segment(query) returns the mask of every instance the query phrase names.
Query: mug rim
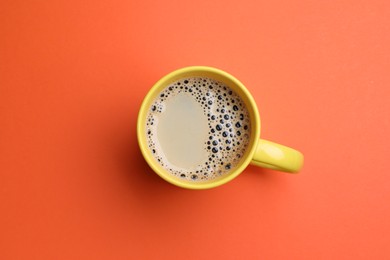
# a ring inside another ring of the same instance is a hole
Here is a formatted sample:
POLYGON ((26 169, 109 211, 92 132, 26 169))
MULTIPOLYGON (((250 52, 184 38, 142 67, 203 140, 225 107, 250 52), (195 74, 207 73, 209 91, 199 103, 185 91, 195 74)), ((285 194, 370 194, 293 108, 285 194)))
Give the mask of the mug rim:
POLYGON ((188 66, 173 71, 160 78, 149 90, 142 103, 138 114, 137 123, 137 137, 139 146, 142 154, 147 163, 153 170, 157 174, 166 181, 179 187, 191 189, 207 189, 216 187, 224 184, 234 179, 250 164, 256 149, 260 136, 260 128, 261 130, 260 118, 257 106, 251 94, 239 80, 230 74, 220 69, 207 66, 188 66), (143 121, 146 117, 150 102, 154 99, 159 92, 157 90, 170 84, 168 82, 182 74, 195 73, 193 72, 204 73, 204 72, 218 75, 229 80, 244 93, 245 97, 248 101, 250 108, 253 112, 249 114, 254 122, 251 127, 254 128, 251 139, 252 140, 249 146, 250 151, 246 153, 246 156, 235 170, 224 177, 206 182, 196 182, 192 183, 187 181, 182 181, 169 173, 162 167, 157 164, 154 159, 149 153, 145 136, 146 135, 145 128, 143 121))

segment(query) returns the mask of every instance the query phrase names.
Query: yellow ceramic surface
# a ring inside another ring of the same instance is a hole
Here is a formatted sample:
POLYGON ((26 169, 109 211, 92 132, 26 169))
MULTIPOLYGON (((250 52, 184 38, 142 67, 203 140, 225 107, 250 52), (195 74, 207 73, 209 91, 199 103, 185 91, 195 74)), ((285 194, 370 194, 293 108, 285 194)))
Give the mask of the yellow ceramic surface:
POLYGON ((286 172, 295 173, 299 171, 303 165, 303 155, 298 151, 288 147, 268 141, 260 139, 260 119, 257 107, 253 98, 249 92, 241 82, 231 75, 226 72, 215 68, 203 66, 193 66, 176 70, 163 77, 152 88, 146 96, 141 106, 138 117, 137 130, 138 142, 142 153, 145 159, 152 169, 160 176, 167 181, 173 184, 184 188, 195 189, 204 189, 216 187, 228 182, 236 177, 247 167, 249 163, 258 166, 286 172), (167 172, 156 160, 147 146, 146 127, 146 119, 149 108, 157 95, 166 87, 171 83, 185 77, 208 77, 223 82, 238 94, 242 99, 247 107, 250 114, 251 128, 250 141, 247 149, 240 163, 229 173, 219 178, 205 182, 194 182, 180 179, 167 172))

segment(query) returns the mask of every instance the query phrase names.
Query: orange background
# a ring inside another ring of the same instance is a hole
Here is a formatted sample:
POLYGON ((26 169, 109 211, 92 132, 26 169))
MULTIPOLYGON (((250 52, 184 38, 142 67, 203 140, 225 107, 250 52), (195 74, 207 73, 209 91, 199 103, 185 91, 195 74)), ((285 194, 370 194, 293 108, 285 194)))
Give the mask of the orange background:
POLYGON ((98 0, 78 1, 5 1, 0 6, 0 259, 390 259, 390 176, 389 172, 390 94, 390 5, 388 1, 255 1, 207 1, 98 0), (252 93, 259 107, 262 120, 262 137, 297 148, 305 154, 305 166, 300 175, 291 175, 249 166, 238 178, 219 188, 202 191, 185 190, 166 183, 151 171, 141 156, 136 139, 136 117, 141 101, 153 83, 170 71, 187 65, 208 65, 223 69, 240 79, 252 93))

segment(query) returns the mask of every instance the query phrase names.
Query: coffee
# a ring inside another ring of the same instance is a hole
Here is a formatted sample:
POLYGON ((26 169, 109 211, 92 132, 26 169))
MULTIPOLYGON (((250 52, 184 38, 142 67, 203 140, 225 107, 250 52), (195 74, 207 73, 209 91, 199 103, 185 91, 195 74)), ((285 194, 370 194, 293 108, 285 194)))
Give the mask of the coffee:
POLYGON ((147 117, 146 126, 148 146, 155 159, 167 171, 178 178, 198 182, 206 181, 220 177, 228 173, 238 165, 248 146, 250 131, 250 124, 249 113, 242 99, 231 89, 225 84, 210 78, 202 77, 190 77, 173 82, 160 92, 150 107, 147 117))

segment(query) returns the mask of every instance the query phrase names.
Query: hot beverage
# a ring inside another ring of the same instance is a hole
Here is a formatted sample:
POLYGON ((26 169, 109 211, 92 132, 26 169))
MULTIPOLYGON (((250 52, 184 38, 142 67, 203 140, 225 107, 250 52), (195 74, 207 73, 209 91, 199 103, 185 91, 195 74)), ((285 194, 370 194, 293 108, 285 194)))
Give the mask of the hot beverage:
POLYGON ((147 116, 146 127, 148 146, 155 159, 167 171, 180 179, 197 182, 202 182, 217 178, 228 173, 237 166, 249 143, 250 127, 249 113, 242 99, 230 88, 225 84, 210 78, 202 77, 189 77, 173 82, 163 89, 152 103, 147 116))

